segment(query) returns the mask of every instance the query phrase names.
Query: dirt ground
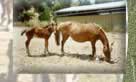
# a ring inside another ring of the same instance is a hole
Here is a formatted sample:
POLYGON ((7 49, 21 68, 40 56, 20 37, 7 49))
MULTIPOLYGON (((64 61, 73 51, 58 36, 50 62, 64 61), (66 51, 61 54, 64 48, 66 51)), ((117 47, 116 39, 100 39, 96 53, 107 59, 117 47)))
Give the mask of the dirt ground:
POLYGON ((8 71, 8 67, 9 59, 8 60, 9 56, 7 55, 8 47, 9 42, 10 44, 10 40, 11 36, 10 33, 6 32, 0 32, 0 36, 1 34, 0 39, 0 61, 1 59, 0 66, 0 73, 6 73, 8 71), (2 37, 2 35, 3 35, 3 36, 2 37))
POLYGON ((123 82, 122 75, 105 74, 47 74, 49 75, 45 74, 35 74, 31 75, 25 74, 21 74, 18 78, 18 82, 46 82, 44 81, 49 82, 101 82, 99 81, 104 82, 123 82), (99 80, 98 78, 99 76, 99 80), (108 77, 108 81, 107 79, 108 77))
MULTIPOLYGON (((15 68, 18 72, 27 73, 37 73, 44 72, 49 73, 47 72, 54 73, 122 73, 124 72, 125 54, 126 53, 125 48, 125 33, 116 33, 110 32, 106 34, 108 38, 110 43, 111 43, 114 41, 113 49, 111 54, 112 60, 116 62, 117 63, 112 64, 102 61, 93 61, 89 59, 89 55, 92 54, 92 50, 91 45, 89 42, 79 43, 74 41, 70 38, 66 41, 64 49, 67 54, 64 55, 66 56, 61 57, 60 46, 57 46, 55 43, 54 37, 53 33, 51 37, 49 40, 49 51, 51 52, 50 56, 42 57, 39 56, 42 55, 44 51, 44 40, 42 39, 37 38, 33 38, 30 44, 30 50, 33 57, 28 57, 26 53, 25 44, 26 39, 25 35, 23 36, 20 35, 20 34, 23 29, 27 29, 24 27, 14 27, 14 34, 13 32, 14 38, 13 46, 14 52, 15 62, 16 68, 15 68)), ((99 40, 96 44, 96 55, 99 56, 104 56, 102 50, 103 47, 101 42, 99 40)))
POLYGON ((1 59, 0 66, 0 82, 46 82, 44 81, 49 82, 91 82, 89 81, 97 82, 101 81, 102 82, 107 82, 107 78, 108 78, 108 82, 122 82, 122 74, 115 74, 117 75, 113 74, 16 74, 14 70, 12 69, 14 68, 13 63, 14 58, 12 56, 12 52, 11 50, 12 46, 11 42, 12 34, 8 32, 0 32, 0 34, 3 36, 0 36, 0 61, 1 59), (99 76, 99 80, 98 78, 99 76))

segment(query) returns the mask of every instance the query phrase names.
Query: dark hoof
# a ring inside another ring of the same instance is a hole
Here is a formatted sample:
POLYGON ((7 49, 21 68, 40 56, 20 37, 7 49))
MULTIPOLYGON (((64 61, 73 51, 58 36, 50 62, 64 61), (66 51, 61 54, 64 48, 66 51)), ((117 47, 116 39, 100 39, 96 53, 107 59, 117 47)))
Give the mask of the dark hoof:
POLYGON ((65 54, 61 54, 60 57, 63 57, 64 55, 65 54))
POLYGON ((91 60, 95 60, 96 57, 95 57, 91 55, 89 55, 89 57, 91 60))
POLYGON ((104 61, 104 57, 98 58, 100 59, 100 61, 104 61))
POLYGON ((59 56, 61 57, 65 56, 66 53, 65 52, 61 52, 63 53, 59 56))
POLYGON ((114 64, 116 62, 112 61, 105 61, 108 62, 110 64, 114 64))
POLYGON ((46 56, 50 56, 51 53, 49 52, 47 52, 41 55, 45 57, 46 56))
POLYGON ((32 57, 32 55, 28 55, 28 57, 32 57))
POLYGON ((89 57, 95 57, 93 55, 89 55, 89 57))
POLYGON ((42 55, 39 56, 41 57, 46 57, 47 55, 46 54, 42 54, 42 55))
POLYGON ((93 57, 89 59, 93 60, 91 61, 93 61, 97 58, 93 57))

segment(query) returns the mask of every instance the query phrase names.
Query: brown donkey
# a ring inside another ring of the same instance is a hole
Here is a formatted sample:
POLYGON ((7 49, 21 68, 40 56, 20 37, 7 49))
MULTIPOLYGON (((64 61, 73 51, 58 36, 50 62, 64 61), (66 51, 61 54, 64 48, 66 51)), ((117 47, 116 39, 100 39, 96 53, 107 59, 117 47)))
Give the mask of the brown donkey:
POLYGON ((104 60, 110 63, 112 63, 111 58, 111 50, 109 44, 109 42, 105 34, 103 29, 101 27, 94 23, 83 24, 75 22, 71 22, 69 21, 67 22, 63 22, 58 25, 55 36, 56 36, 56 41, 59 42, 59 33, 60 31, 62 35, 61 48, 62 53, 64 53, 64 45, 67 39, 70 37, 74 40, 78 42, 81 42, 90 41, 92 46, 92 56, 93 58, 96 52, 96 49, 95 44, 97 40, 100 40, 102 42, 103 46, 103 52, 105 56, 104 60))
POLYGON ((27 39, 25 43, 26 48, 27 50, 26 51, 29 57, 30 56, 31 56, 29 49, 29 45, 31 40, 33 37, 42 38, 45 40, 45 46, 44 55, 48 54, 49 53, 48 48, 48 39, 49 39, 51 35, 54 30, 54 25, 52 24, 50 24, 44 27, 35 27, 28 30, 23 30, 21 34, 22 36, 25 32, 27 39))

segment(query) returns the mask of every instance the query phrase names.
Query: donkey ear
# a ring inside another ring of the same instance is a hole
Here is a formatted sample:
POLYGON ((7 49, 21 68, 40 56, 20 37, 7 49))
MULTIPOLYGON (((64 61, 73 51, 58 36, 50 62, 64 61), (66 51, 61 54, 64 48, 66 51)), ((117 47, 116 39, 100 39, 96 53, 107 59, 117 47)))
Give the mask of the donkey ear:
POLYGON ((54 23, 50 24, 53 26, 54 26, 54 23))
POLYGON ((114 41, 113 41, 110 46, 110 51, 114 50, 113 49, 114 41))

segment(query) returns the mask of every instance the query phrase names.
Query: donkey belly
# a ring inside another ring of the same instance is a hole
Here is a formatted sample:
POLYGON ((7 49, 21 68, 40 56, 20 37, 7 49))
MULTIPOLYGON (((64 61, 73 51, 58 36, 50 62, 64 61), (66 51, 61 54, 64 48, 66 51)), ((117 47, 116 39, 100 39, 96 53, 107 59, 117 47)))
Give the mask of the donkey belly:
POLYGON ((73 34, 71 35, 72 39, 78 42, 79 42, 92 41, 94 38, 93 39, 94 35, 92 35, 89 33, 76 33, 78 34, 73 34))
POLYGON ((48 38, 49 35, 45 33, 40 32, 42 33, 38 32, 34 34, 35 37, 40 38, 48 38))

